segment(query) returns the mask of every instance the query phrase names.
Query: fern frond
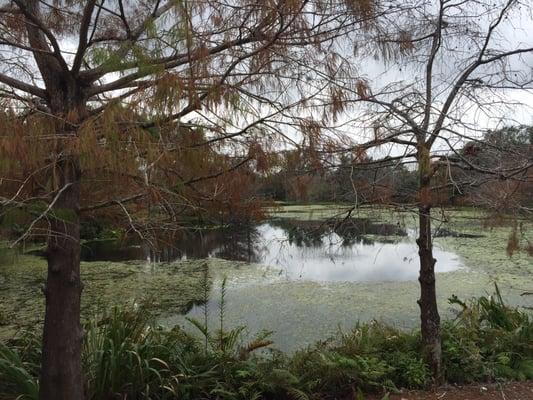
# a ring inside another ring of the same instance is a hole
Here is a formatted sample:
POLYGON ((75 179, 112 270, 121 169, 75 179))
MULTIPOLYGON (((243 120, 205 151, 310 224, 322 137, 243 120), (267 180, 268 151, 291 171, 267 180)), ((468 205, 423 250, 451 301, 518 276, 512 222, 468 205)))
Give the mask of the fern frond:
POLYGON ((304 392, 296 388, 291 388, 287 390, 287 391, 290 397, 291 398, 295 400, 309 400, 309 396, 304 392))
POLYGON ((263 340, 257 339, 248 343, 240 349, 239 354, 239 358, 242 360, 246 358, 250 353, 258 349, 267 347, 275 343, 271 340, 263 340))
POLYGON ((194 318, 190 317, 186 317, 185 319, 201 332, 204 337, 209 338, 209 334, 207 326, 203 324, 201 322, 194 318))

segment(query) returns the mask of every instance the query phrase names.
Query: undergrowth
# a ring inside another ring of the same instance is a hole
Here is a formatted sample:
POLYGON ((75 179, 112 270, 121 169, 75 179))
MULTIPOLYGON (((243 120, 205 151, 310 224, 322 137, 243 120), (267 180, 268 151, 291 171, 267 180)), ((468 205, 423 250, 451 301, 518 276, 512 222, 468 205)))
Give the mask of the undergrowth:
MULTIPOLYGON (((430 371, 421 356, 421 340, 418 332, 407 332, 376 322, 356 325, 351 332, 340 332, 335 336, 288 356, 274 349, 268 332, 262 332, 250 341, 244 341, 245 327, 227 329, 224 324, 225 286, 223 282, 219 311, 219 325, 216 330, 209 330, 205 321, 188 320, 199 334, 190 334, 178 326, 171 329, 164 329, 156 325, 146 306, 117 308, 86 323, 83 357, 87 398, 91 400, 122 399, 305 399, 362 398, 365 392, 393 392, 400 388, 425 388, 430 382, 430 371)), ((533 379, 533 323, 526 313, 505 305, 496 286, 496 294, 466 301, 453 297, 449 302, 458 307, 456 318, 442 324, 444 378, 448 383, 533 379)), ((39 339, 29 333, 0 346, 0 399, 37 399, 40 351, 39 339)))

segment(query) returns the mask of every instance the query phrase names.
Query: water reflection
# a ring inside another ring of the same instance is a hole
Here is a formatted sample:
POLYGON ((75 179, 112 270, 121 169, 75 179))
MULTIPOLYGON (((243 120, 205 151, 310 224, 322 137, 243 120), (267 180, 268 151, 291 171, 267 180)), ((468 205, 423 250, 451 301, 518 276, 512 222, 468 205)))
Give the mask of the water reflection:
POLYGON ((342 246, 350 246, 358 242, 362 242, 366 244, 372 244, 373 240, 367 235, 377 235, 382 236, 380 240, 387 243, 386 236, 399 236, 403 237, 407 236, 407 231, 399 225, 383 223, 374 223, 369 219, 358 218, 344 221, 321 221, 305 220, 301 221, 291 220, 285 220, 271 221, 268 225, 281 228, 286 232, 289 243, 295 244, 299 247, 312 247, 321 246, 325 238, 329 237, 334 232, 342 241, 342 246))
POLYGON ((213 257, 236 261, 244 261, 250 263, 260 262, 257 257, 259 240, 256 227, 237 229, 182 230, 171 238, 158 238, 157 243, 147 243, 132 239, 125 241, 116 241, 112 240, 87 242, 82 246, 81 257, 83 261, 110 261, 147 260, 155 262, 168 262, 185 259, 201 259, 213 257))
MULTIPOLYGON (((89 261, 98 260, 120 261, 130 259, 146 259, 158 261, 173 261, 179 259, 200 259, 212 257, 257 264, 266 269, 273 268, 281 275, 290 280, 303 280, 329 282, 342 281, 403 281, 417 279, 419 267, 416 244, 405 229, 398 225, 375 223, 368 219, 353 219, 342 222, 285 220, 270 221, 256 226, 238 229, 184 230, 179 237, 174 237, 171 244, 167 244, 157 251, 144 244, 105 242, 94 242, 83 247, 82 258, 89 261)), ((438 260, 436 267, 437 272, 454 271, 462 266, 456 254, 436 248, 435 255, 438 260)))
MULTIPOLYGON (((392 241, 385 238, 373 239, 363 236, 341 236, 337 230, 325 227, 320 235, 312 236, 310 240, 302 238, 301 231, 287 230, 278 226, 266 224, 259 227, 260 235, 265 244, 261 256, 263 265, 274 266, 289 279, 296 279, 327 282, 338 281, 402 281, 416 279, 418 275, 419 265, 416 243, 404 232, 392 241)), ((438 260, 436 267, 437 272, 453 271, 461 267, 460 259, 453 253, 435 248, 435 255, 438 260)))

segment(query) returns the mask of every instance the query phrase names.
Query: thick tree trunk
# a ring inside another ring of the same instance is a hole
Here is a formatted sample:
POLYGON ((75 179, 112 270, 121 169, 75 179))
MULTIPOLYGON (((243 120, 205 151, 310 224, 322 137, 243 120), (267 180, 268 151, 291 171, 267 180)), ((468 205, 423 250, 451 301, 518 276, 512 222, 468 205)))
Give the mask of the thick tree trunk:
POLYGON ((420 175, 419 188, 419 235, 417 242, 419 252, 420 266, 419 279, 421 292, 418 302, 421 313, 421 332, 424 349, 424 353, 426 360, 430 366, 435 383, 440 383, 442 374, 441 367, 441 345, 440 318, 438 310, 436 296, 435 265, 436 261, 433 255, 431 224, 431 171, 428 150, 424 148, 419 153, 419 171, 420 175))
POLYGON ((83 335, 80 323, 80 302, 82 287, 80 277, 79 206, 80 197, 78 161, 70 157, 59 162, 57 170, 60 182, 59 190, 63 190, 52 210, 51 229, 47 252, 48 262, 48 273, 45 291, 46 305, 43 339, 40 389, 39 400, 82 400, 84 395, 81 362, 81 351, 83 335))
POLYGON ((79 216, 80 204, 80 171, 77 130, 87 115, 86 100, 83 83, 73 75, 64 61, 50 46, 50 40, 47 35, 36 21, 44 20, 41 14, 41 2, 37 0, 26 0, 19 5, 26 17, 26 31, 31 48, 39 50, 32 53, 45 86, 47 106, 53 116, 50 121, 57 135, 55 152, 52 156, 54 164, 50 179, 52 188, 50 210, 46 217, 49 222, 49 232, 47 253, 48 271, 45 293, 46 302, 41 367, 39 400, 82 400, 84 396, 81 362, 81 353, 83 334, 80 323, 80 302, 82 287, 80 276, 80 220, 79 216))
POLYGON ((83 333, 80 321, 80 305, 82 286, 80 275, 80 181, 81 174, 77 146, 77 128, 86 115, 85 104, 76 83, 67 79, 62 86, 65 90, 56 92, 51 102, 52 112, 58 116, 56 130, 59 136, 56 151, 57 160, 54 169, 53 182, 55 197, 49 218, 50 224, 50 231, 47 250, 48 270, 45 292, 46 305, 43 338, 41 373, 39 400, 83 400, 84 394, 81 355, 83 333))

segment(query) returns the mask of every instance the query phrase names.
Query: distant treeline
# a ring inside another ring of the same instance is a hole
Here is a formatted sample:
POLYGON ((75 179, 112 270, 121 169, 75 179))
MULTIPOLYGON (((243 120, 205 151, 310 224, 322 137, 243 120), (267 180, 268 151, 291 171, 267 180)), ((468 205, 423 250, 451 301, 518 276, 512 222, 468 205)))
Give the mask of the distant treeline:
MULTIPOLYGON (((418 194, 418 173, 414 167, 391 158, 377 160, 357 152, 343 153, 327 158, 323 156, 313 159, 308 149, 301 148, 279 152, 275 168, 258 179, 258 192, 261 196, 278 201, 319 202, 345 202, 367 204, 416 203, 418 194)), ((518 157, 531 160, 533 156, 533 126, 519 126, 488 131, 481 140, 467 142, 457 151, 443 151, 443 155, 434 159, 435 171, 433 188, 435 205, 478 205, 500 209, 513 208, 529 204, 533 201, 533 173, 531 168, 521 172, 520 180, 515 176, 511 179, 490 173, 516 161, 518 157)))

